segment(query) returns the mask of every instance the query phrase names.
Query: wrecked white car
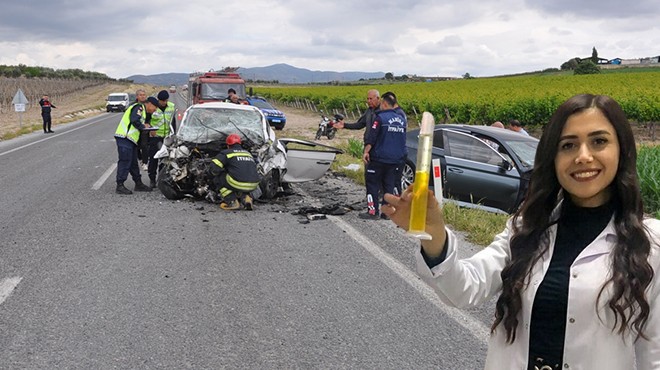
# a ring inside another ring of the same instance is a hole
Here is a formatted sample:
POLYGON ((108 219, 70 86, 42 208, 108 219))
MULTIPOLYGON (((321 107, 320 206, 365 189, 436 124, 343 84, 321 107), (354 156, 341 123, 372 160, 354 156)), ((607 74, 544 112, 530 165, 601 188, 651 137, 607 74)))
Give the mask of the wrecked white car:
POLYGON ((243 147, 251 152, 256 160, 261 181, 259 187, 251 193, 254 199, 269 199, 275 197, 278 191, 287 188, 289 183, 312 181, 322 177, 341 150, 336 148, 308 141, 295 139, 277 139, 273 130, 260 110, 253 106, 228 103, 214 102, 193 105, 187 109, 175 135, 166 138, 162 147, 154 157, 159 159, 159 168, 157 182, 159 189, 167 199, 180 199, 186 196, 191 196, 215 201, 215 193, 216 189, 212 189, 212 179, 210 172, 213 157, 226 147, 225 140, 229 134, 237 134, 241 136, 243 147))

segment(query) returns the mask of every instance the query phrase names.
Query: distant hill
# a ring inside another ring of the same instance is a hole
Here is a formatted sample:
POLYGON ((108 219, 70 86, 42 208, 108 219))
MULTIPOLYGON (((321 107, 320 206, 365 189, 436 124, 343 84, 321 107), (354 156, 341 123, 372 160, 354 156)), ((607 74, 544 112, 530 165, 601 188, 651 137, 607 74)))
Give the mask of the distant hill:
MULTIPOLYGON (((333 81, 348 82, 362 79, 383 78, 386 73, 380 72, 358 72, 354 71, 346 72, 320 71, 314 71, 302 68, 298 68, 287 64, 275 64, 267 67, 239 68, 238 71, 244 79, 256 81, 277 81, 281 83, 301 84, 314 83, 321 83, 333 81)), ((162 73, 164 74, 146 75, 133 75, 125 78, 131 80, 137 83, 147 83, 162 86, 187 84, 189 73, 162 73)))

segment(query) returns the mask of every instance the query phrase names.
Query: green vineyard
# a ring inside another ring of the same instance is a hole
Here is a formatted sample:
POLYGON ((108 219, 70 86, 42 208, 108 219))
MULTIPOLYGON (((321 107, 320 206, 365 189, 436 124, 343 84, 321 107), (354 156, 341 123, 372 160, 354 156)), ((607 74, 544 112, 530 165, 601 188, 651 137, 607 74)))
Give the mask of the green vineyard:
POLYGON ((535 126, 544 125, 561 102, 576 94, 585 93, 609 95, 619 102, 632 122, 660 122, 660 68, 656 71, 583 75, 563 75, 557 74, 467 79, 431 82, 384 84, 377 85, 260 87, 254 88, 258 94, 279 102, 290 103, 306 100, 315 106, 328 111, 357 112, 365 109, 366 90, 376 88, 382 93, 392 91, 397 95, 400 104, 409 116, 415 117, 425 111, 431 112, 438 122, 448 122, 478 124, 489 124, 495 121, 519 120, 527 125, 535 126))

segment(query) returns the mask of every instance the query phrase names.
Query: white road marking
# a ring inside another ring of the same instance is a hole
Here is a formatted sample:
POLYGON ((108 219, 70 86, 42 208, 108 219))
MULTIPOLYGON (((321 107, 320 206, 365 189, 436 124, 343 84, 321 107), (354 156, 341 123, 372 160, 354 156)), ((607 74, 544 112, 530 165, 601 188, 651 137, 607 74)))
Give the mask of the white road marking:
MULTIPOLYGON (((404 280, 434 305, 445 313, 454 321, 470 332, 474 337, 486 345, 490 334, 490 328, 468 313, 459 309, 445 305, 439 298, 432 288, 422 281, 415 272, 413 272, 378 246, 368 238, 339 217, 327 215, 327 218, 335 224, 375 257, 404 280)), ((316 198, 311 196, 302 189, 297 188, 297 191, 306 197, 312 199, 311 203, 320 205, 320 201, 316 198)))
POLYGON ((20 282, 23 279, 20 277, 14 277, 12 278, 7 278, 0 280, 0 304, 2 304, 9 296, 20 282))
POLYGON ((413 272, 404 265, 384 251, 368 238, 340 218, 335 216, 328 215, 327 218, 337 225, 375 257, 397 274, 416 290, 425 298, 448 315, 454 321, 466 329, 474 336, 485 344, 489 335, 490 329, 481 322, 462 310, 448 306, 441 302, 436 293, 413 272))
POLYGON ((117 163, 113 163, 106 171, 92 186, 92 190, 99 190, 100 188, 117 167, 117 163))
POLYGON ((31 146, 37 144, 41 143, 59 136, 64 135, 69 133, 86 127, 98 123, 98 121, 94 121, 94 122, 89 123, 82 126, 71 129, 64 132, 52 135, 48 135, 46 138, 32 142, 28 144, 12 149, 5 152, 0 153, 0 157, 11 153, 31 146))
POLYGON ((404 265, 384 251, 368 238, 340 218, 335 216, 328 215, 327 218, 337 225, 375 257, 397 274, 429 301, 447 314, 450 318, 470 332, 473 336, 480 340, 485 344, 490 334, 490 330, 487 326, 464 311, 453 307, 448 306, 442 303, 432 288, 418 278, 418 276, 404 265))

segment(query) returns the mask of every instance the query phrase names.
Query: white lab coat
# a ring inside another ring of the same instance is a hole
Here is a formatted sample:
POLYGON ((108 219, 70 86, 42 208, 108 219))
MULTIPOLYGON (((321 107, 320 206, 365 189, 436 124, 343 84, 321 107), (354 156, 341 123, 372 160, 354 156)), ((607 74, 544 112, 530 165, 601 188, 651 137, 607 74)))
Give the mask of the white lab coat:
MULTIPOLYGON (((649 260, 656 275, 647 291, 647 297, 651 309, 645 332, 649 340, 640 338, 636 343, 630 334, 624 340, 620 334, 611 331, 614 325, 614 315, 606 305, 611 296, 611 289, 605 290, 597 308, 596 299, 602 285, 609 277, 610 263, 609 254, 616 240, 613 219, 595 240, 584 249, 571 266, 569 288, 563 370, 633 370, 636 362, 638 370, 660 369, 660 303, 658 299, 660 286, 660 220, 648 219, 644 222, 651 234, 652 251, 649 260)), ((446 260, 432 269, 428 268, 419 250, 416 255, 418 273, 436 292, 442 301, 449 305, 457 307, 469 307, 481 304, 500 293, 502 284, 500 274, 510 257, 509 240, 511 232, 510 224, 490 245, 469 258, 461 260, 457 258, 458 239, 448 230, 448 252, 446 260)), ((529 333, 532 305, 538 287, 547 271, 553 251, 557 225, 550 228, 550 249, 533 268, 529 286, 522 293, 523 301, 515 343, 506 344, 506 332, 501 324, 490 337, 485 369, 497 369, 526 370, 529 346, 529 333)))

